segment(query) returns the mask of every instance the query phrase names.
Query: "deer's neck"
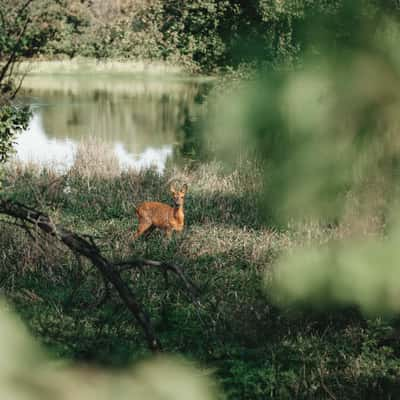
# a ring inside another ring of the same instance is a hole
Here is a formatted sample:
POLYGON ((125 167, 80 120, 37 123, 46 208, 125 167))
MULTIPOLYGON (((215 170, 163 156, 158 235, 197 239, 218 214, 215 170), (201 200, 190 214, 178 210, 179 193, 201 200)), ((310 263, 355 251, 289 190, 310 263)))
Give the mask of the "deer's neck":
POLYGON ((177 221, 178 223, 183 224, 184 220, 184 214, 183 205, 179 205, 181 206, 175 206, 174 209, 174 217, 177 221))

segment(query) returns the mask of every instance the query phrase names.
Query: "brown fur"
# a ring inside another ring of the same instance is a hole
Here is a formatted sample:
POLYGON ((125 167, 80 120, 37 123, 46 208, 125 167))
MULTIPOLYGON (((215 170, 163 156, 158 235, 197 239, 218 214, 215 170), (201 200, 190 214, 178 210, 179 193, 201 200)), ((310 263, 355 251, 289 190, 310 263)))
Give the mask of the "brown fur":
POLYGON ((184 229, 184 199, 187 189, 186 183, 181 190, 177 191, 171 187, 171 190, 175 204, 173 208, 167 204, 156 202, 145 202, 139 205, 135 210, 139 220, 139 225, 137 231, 134 235, 134 240, 146 232, 147 233, 154 228, 158 228, 164 231, 169 238, 174 230, 180 232, 184 229))

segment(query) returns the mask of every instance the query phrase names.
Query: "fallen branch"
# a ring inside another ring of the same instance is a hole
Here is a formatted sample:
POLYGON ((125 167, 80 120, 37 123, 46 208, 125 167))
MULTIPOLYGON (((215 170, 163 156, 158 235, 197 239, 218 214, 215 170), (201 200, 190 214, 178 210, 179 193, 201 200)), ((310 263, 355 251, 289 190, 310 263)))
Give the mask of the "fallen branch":
POLYGON ((30 229, 35 229, 37 234, 42 236, 49 235, 65 245, 78 257, 86 257, 99 270, 103 278, 105 287, 105 294, 98 306, 102 305, 109 297, 109 282, 113 285, 126 306, 131 312, 143 330, 149 347, 153 351, 161 351, 161 345, 154 332, 148 315, 144 308, 136 299, 133 292, 121 277, 121 272, 134 268, 152 267, 160 269, 164 274, 165 279, 168 284, 168 272, 172 273, 178 277, 183 284, 191 300, 197 307, 201 305, 198 298, 199 290, 194 283, 189 280, 178 266, 169 263, 140 258, 131 258, 117 262, 111 262, 102 255, 92 236, 86 235, 79 235, 52 221, 48 215, 19 203, 8 199, 0 199, 0 213, 14 218, 18 221, 12 224, 25 230, 31 238, 36 240, 30 229))
POLYGON ((68 230, 60 225, 54 224, 50 217, 43 213, 11 200, 5 199, 0 199, 0 213, 6 215, 13 217, 20 221, 49 235, 56 238, 76 254, 83 256, 91 261, 97 268, 105 279, 113 285, 124 303, 133 315, 142 328, 144 332, 149 349, 155 352, 161 350, 161 345, 153 330, 149 317, 143 306, 136 300, 134 294, 128 286, 122 279, 119 270, 102 255, 97 247, 81 236, 68 230))

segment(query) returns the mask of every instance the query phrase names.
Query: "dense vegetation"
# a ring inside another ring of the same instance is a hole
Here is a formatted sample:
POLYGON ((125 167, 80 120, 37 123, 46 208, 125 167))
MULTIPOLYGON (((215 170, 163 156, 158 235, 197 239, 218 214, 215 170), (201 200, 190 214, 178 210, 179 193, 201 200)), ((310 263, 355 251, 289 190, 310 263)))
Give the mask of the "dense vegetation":
MULTIPOLYGON (((45 57, 93 57, 99 59, 114 58, 164 61, 184 65, 189 69, 207 71, 257 60, 272 66, 296 64, 302 52, 316 44, 326 32, 335 32, 329 44, 332 48, 340 42, 353 41, 348 26, 357 27, 360 19, 368 18, 374 28, 380 10, 385 7, 391 12, 396 12, 398 6, 395 0, 380 1, 372 0, 362 0, 355 16, 349 21, 346 14, 346 0, 325 1, 315 0, 310 1, 212 0, 187 1, 183 0, 90 0, 59 0, 50 7, 45 6, 47 17, 51 12, 52 22, 36 36, 34 45, 45 44, 41 52, 45 57), (313 26, 313 34, 307 34, 305 28, 313 26)), ((26 56, 32 55, 32 46, 27 46, 24 51, 26 56)))

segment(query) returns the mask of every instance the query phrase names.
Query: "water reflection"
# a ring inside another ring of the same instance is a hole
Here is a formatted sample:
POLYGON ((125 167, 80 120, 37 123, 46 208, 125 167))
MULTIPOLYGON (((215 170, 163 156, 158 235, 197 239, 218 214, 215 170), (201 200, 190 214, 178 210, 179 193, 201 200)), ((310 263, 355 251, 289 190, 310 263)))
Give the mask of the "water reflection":
POLYGON ((28 128, 28 129, 17 137, 16 150, 17 158, 25 162, 29 162, 41 164, 54 167, 58 169, 66 169, 72 166, 77 147, 76 143, 68 138, 60 139, 52 139, 47 136, 43 128, 42 117, 40 113, 35 112, 28 128))
POLYGON ((29 76, 25 80, 22 94, 26 102, 32 105, 34 114, 29 127, 18 139, 16 149, 18 158, 23 161, 30 161, 51 166, 58 169, 67 169, 73 164, 78 145, 82 141, 92 138, 107 144, 110 149, 114 151, 122 167, 141 168, 153 165, 161 172, 169 158, 178 154, 174 149, 182 147, 182 131, 187 125, 187 120, 191 118, 197 119, 202 110, 198 100, 208 90, 209 85, 201 82, 189 81, 160 81, 136 80, 127 76, 103 75, 85 76, 29 76))
MULTIPOLYGON (((60 172, 67 170, 73 165, 79 143, 68 138, 61 139, 57 138, 50 138, 46 135, 43 127, 42 116, 40 113, 35 113, 27 130, 18 136, 16 148, 17 152, 16 157, 24 162, 29 163, 39 164, 43 166, 50 167, 60 172)), ((168 159, 173 153, 173 145, 165 145, 159 148, 151 147, 147 147, 142 153, 136 154, 129 153, 126 149, 123 143, 117 142, 112 145, 112 150, 117 157, 122 168, 129 169, 127 168, 139 169, 153 167, 161 174, 168 159)))

